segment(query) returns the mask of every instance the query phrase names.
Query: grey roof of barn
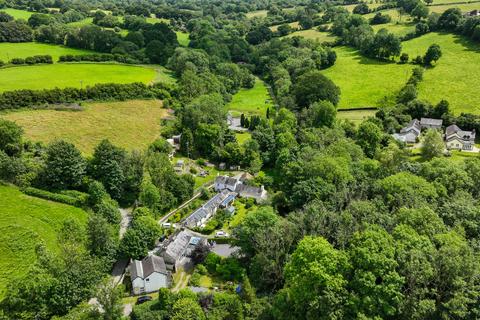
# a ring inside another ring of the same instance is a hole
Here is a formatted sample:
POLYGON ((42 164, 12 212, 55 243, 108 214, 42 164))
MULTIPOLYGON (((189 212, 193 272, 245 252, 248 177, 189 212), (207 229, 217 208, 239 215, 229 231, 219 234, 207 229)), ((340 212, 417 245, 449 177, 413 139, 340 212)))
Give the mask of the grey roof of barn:
POLYGON ((446 129, 446 136, 447 140, 454 134, 455 134, 460 138, 464 140, 474 141, 476 135, 475 131, 465 131, 459 128, 457 125, 454 124, 449 126, 446 129))
POLYGON ((412 119, 408 124, 408 125, 401 129, 400 133, 406 133, 412 130, 413 130, 419 135, 421 131, 421 127, 420 122, 418 119, 412 119))
POLYGON ((234 186, 238 181, 239 180, 233 177, 223 176, 217 176, 215 180, 215 183, 221 183, 227 185, 234 186))
POLYGON ((259 197, 262 195, 263 191, 264 190, 260 187, 253 186, 242 184, 238 184, 235 190, 235 191, 241 195, 250 195, 254 197, 259 197))
POLYGON ((421 118, 420 122, 422 126, 423 125, 440 126, 442 125, 443 121, 442 119, 425 118, 421 118))
POLYGON ((189 234, 189 233, 185 231, 181 231, 175 238, 167 247, 165 253, 170 257, 177 261, 181 258, 186 248, 189 244, 190 238, 193 236, 189 234))
POLYGON ((150 255, 141 260, 142 261, 137 260, 133 260, 130 270, 131 275, 131 279, 133 280, 138 277, 143 279, 149 276, 155 272, 161 273, 163 274, 167 274, 166 266, 163 258, 155 255, 150 255))

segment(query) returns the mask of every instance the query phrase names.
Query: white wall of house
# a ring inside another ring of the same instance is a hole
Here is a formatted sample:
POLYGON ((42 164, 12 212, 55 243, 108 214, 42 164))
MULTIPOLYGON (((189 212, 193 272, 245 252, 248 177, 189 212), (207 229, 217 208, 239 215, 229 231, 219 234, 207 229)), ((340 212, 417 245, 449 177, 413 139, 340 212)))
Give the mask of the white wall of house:
POLYGON ((155 272, 145 278, 145 291, 148 293, 152 292, 157 291, 161 288, 167 288, 168 286, 167 275, 161 273, 155 272))
POLYGON ((447 142, 446 141, 446 145, 447 149, 459 149, 459 150, 463 148, 464 142, 457 138, 451 140, 447 142))
POLYGON ((132 280, 132 285, 133 293, 136 295, 138 295, 144 292, 145 288, 144 285, 144 281, 142 278, 138 277, 132 280))
POLYGON ((149 293, 157 291, 161 288, 167 288, 168 284, 167 275, 158 272, 154 272, 145 279, 138 277, 132 281, 132 285, 133 293, 137 295, 144 293, 149 293))

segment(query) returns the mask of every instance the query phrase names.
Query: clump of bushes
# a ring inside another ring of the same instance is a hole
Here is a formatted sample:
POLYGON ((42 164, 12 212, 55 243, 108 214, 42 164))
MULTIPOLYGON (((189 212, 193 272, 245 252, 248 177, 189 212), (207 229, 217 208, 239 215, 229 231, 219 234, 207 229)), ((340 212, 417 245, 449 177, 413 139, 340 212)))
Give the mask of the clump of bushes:
POLYGON ((59 62, 80 62, 84 61, 97 62, 105 62, 112 61, 129 64, 137 64, 142 62, 137 59, 132 58, 132 57, 120 54, 89 54, 87 55, 64 55, 59 57, 59 62))
POLYGON ((45 190, 38 189, 33 187, 27 187, 22 190, 25 194, 48 200, 54 201, 78 207, 83 207, 86 203, 86 201, 82 201, 82 199, 73 197, 69 195, 57 193, 50 192, 45 190))
POLYGON ((53 60, 52 56, 48 55, 37 55, 29 57, 28 57, 24 59, 22 58, 14 58, 10 60, 10 63, 16 65, 21 65, 26 64, 30 65, 37 64, 53 64, 53 60))

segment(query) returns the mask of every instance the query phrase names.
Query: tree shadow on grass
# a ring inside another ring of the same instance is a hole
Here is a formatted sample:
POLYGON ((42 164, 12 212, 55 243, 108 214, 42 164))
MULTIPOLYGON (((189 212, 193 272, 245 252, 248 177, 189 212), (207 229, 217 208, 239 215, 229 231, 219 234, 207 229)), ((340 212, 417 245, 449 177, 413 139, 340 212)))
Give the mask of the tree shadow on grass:
POLYGON ((354 61, 358 62, 359 64, 368 65, 384 65, 395 64, 396 62, 391 60, 385 59, 376 59, 367 57, 363 55, 362 55, 360 51, 351 47, 344 46, 345 50, 348 51, 349 55, 352 56, 354 61))
MULTIPOLYGON (((464 51, 469 51, 477 53, 480 53, 480 45, 476 43, 472 40, 464 36, 458 35, 454 35, 454 43, 462 45, 464 49, 464 51)), ((445 34, 447 33, 442 33, 445 34)))

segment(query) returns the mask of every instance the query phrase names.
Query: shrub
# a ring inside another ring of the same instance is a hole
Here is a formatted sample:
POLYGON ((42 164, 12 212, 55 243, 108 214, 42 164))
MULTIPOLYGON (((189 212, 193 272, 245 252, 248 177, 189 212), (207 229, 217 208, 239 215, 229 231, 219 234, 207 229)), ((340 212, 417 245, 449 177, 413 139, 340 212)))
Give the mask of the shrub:
POLYGON ((22 190, 25 194, 48 200, 49 200, 66 204, 78 207, 82 207, 82 201, 74 197, 67 195, 56 193, 51 192, 31 187, 27 187, 22 190))

